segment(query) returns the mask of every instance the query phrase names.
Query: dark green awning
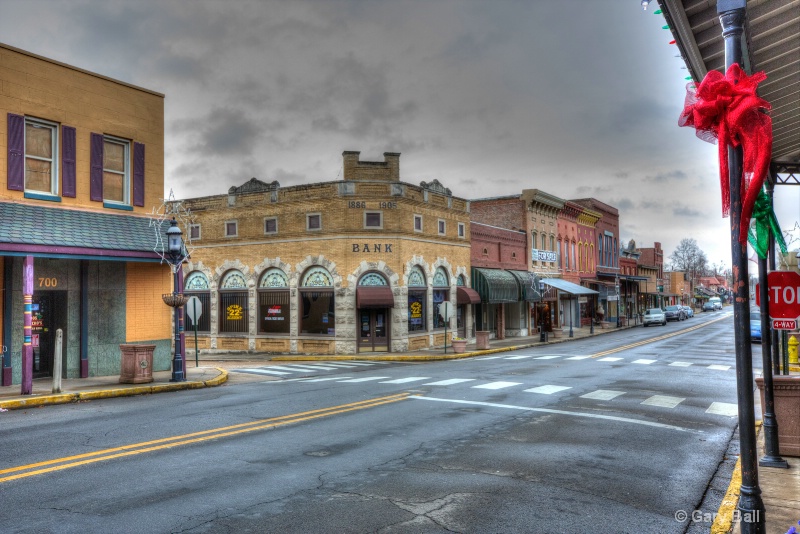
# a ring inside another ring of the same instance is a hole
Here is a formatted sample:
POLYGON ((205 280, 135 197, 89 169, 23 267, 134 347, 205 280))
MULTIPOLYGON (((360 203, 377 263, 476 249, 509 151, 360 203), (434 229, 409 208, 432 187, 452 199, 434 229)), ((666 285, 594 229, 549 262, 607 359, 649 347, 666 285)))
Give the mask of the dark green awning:
POLYGON ((540 278, 533 273, 528 271, 508 270, 516 279, 518 283, 520 293, 519 300, 533 302, 537 302, 541 301, 541 294, 539 290, 539 282, 540 278))
POLYGON ((472 268, 472 283, 473 287, 481 297, 482 302, 491 304, 502 303, 511 303, 520 301, 520 290, 517 278, 508 271, 499 269, 472 268))

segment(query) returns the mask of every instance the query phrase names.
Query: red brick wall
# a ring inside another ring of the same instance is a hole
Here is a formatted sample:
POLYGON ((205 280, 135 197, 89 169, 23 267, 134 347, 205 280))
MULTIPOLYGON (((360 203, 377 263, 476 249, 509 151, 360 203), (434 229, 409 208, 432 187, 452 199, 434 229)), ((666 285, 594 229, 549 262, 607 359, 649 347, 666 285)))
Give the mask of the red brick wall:
POLYGON ((473 222, 471 226, 471 263, 474 267, 522 270, 527 271, 527 237, 525 233, 495 227, 473 222))
POLYGON ((471 221, 488 225, 515 230, 526 230, 526 217, 527 213, 525 202, 518 196, 493 199, 481 200, 474 200, 470 202, 470 217, 471 221))

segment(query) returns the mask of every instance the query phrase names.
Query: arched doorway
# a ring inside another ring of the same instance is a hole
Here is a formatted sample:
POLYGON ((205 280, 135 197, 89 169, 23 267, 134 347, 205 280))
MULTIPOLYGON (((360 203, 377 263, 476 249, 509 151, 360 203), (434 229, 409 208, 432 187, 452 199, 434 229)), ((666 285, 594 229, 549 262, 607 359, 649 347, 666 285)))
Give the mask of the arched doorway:
POLYGON ((359 279, 356 291, 356 299, 358 323, 358 352, 388 352, 390 345, 390 308, 394 308, 394 298, 390 287, 387 281, 381 274, 374 272, 369 272, 359 279))

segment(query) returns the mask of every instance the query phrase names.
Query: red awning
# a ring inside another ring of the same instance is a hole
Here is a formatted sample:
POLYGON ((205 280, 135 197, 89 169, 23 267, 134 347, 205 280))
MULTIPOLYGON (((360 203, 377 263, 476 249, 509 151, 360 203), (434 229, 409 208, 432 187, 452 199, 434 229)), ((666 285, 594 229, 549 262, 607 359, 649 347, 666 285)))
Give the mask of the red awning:
POLYGON ((477 291, 469 287, 457 286, 457 305, 470 304, 481 304, 481 298, 477 291))
POLYGON ((394 298, 390 286, 358 286, 356 293, 357 308, 361 309, 368 308, 394 308, 394 298))

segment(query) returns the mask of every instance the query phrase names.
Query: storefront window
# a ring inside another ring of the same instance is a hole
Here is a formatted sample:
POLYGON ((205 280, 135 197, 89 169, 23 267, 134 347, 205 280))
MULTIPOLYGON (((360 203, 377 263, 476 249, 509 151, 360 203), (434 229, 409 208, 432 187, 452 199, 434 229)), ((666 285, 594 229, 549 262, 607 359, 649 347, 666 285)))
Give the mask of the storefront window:
POLYGON ((315 267, 307 270, 301 282, 300 295, 300 333, 335 336, 335 307, 332 277, 328 271, 321 267, 315 267))
POLYGON ((219 296, 220 302, 220 333, 248 333, 248 304, 246 280, 241 272, 233 270, 228 272, 224 275, 220 284, 219 296))
POLYGON ((290 296, 287 276, 281 269, 271 268, 264 273, 260 280, 258 290, 258 305, 259 315, 258 319, 259 333, 272 334, 288 334, 290 330, 290 296))
POLYGON ((433 291, 434 328, 445 328, 446 321, 444 319, 440 314, 441 303, 449 301, 449 278, 444 268, 439 267, 434 274, 433 281, 434 290, 433 291))
MULTIPOLYGON (((197 324, 197 332, 210 332, 210 296, 208 279, 202 272, 196 271, 192 271, 186 278, 184 284, 184 294, 189 297, 196 297, 200 300, 201 306, 201 315, 197 324)), ((194 330, 194 323, 187 316, 185 327, 189 330, 194 330)))
POLYGON ((414 266, 409 274, 408 281, 408 328, 409 332, 422 332, 426 331, 426 312, 427 292, 425 278, 421 270, 418 266, 414 266))

